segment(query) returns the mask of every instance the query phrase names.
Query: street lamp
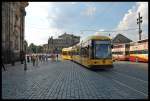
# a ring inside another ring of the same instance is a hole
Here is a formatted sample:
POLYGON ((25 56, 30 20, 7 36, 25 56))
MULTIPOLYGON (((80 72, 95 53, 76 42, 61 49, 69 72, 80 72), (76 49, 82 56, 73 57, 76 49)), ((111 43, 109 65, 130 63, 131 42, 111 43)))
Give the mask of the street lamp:
POLYGON ((24 56, 25 54, 24 63, 24 70, 26 71, 27 70, 26 57, 26 46, 27 46, 25 42, 24 45, 24 49, 25 47, 24 56))

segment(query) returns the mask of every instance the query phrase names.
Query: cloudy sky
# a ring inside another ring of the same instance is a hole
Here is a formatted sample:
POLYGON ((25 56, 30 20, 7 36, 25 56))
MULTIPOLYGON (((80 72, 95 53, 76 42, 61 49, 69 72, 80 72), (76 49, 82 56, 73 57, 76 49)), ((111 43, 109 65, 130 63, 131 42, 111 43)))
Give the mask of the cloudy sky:
POLYGON ((25 18, 25 39, 27 40, 28 44, 33 43, 37 45, 41 45, 47 43, 49 37, 52 36, 56 38, 60 35, 66 32, 70 34, 74 34, 81 37, 81 40, 88 36, 93 35, 111 35, 111 37, 115 37, 118 33, 120 33, 134 41, 138 40, 139 39, 137 22, 138 12, 140 12, 142 17, 143 17, 142 28, 143 32, 142 33, 142 39, 144 39, 148 37, 148 3, 146 2, 29 2, 28 8, 27 6, 26 9, 27 14, 25 18), (115 31, 113 32, 102 32, 104 31, 115 31))

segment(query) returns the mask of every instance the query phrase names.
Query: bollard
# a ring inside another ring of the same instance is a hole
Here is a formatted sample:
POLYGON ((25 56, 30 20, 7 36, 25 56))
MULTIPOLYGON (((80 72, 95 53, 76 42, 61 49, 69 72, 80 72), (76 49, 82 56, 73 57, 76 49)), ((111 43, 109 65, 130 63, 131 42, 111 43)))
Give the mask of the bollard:
POLYGON ((27 68, 26 59, 24 65, 24 69, 26 72, 27 68))

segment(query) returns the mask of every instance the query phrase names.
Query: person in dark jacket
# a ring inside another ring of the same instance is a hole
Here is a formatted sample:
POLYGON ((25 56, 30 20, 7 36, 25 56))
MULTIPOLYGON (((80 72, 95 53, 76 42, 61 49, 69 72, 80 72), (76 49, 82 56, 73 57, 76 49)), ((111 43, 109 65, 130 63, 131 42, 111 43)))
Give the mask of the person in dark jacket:
POLYGON ((3 60, 4 60, 4 57, 2 55, 2 59, 1 63, 2 61, 1 66, 4 70, 5 72, 6 70, 6 68, 5 68, 3 60))
POLYGON ((10 55, 11 61, 12 66, 16 65, 15 64, 15 53, 12 49, 10 52, 11 57, 10 55))
POLYGON ((20 53, 20 59, 22 65, 23 63, 23 62, 25 59, 25 54, 22 50, 20 53))
POLYGON ((58 54, 56 54, 57 62, 58 60, 58 54))
POLYGON ((27 62, 30 62, 30 59, 28 55, 27 58, 27 62))

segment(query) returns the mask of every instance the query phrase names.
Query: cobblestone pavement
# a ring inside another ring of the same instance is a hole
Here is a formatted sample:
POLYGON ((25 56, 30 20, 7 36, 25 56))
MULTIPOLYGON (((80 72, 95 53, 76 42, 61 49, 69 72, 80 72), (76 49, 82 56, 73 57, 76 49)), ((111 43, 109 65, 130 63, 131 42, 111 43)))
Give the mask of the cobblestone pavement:
MULTIPOLYGON (((25 65, 18 63, 13 67, 9 65, 6 66, 8 71, 5 71, 7 72, 2 71, 2 98, 5 99, 147 99, 148 97, 148 80, 147 82, 148 74, 148 70, 146 69, 141 68, 139 64, 132 64, 133 65, 126 63, 117 62, 119 63, 114 63, 114 69, 108 70, 95 71, 87 69, 71 61, 63 61, 53 62, 49 61, 47 62, 41 63, 40 62, 38 67, 33 67, 31 63, 28 63, 28 70, 24 72, 24 66, 25 65), (138 73, 138 77, 132 66, 137 65, 134 67, 139 69, 137 71, 138 73), (139 74, 139 73, 143 73, 144 77, 139 74)), ((148 68, 148 65, 147 67, 145 66, 144 68, 148 68)))

